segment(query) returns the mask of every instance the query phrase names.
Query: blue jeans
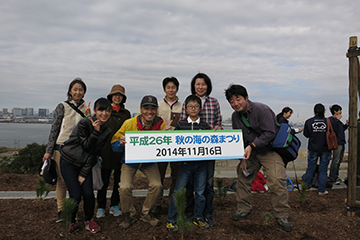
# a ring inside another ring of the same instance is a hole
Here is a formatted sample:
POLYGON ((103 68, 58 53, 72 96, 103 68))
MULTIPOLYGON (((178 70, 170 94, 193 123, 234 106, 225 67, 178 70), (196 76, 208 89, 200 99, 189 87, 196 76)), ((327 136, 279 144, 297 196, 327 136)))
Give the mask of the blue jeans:
POLYGON ((327 179, 327 171, 331 156, 331 151, 322 152, 318 152, 308 151, 308 166, 305 175, 304 181, 309 187, 310 188, 311 186, 312 178, 314 174, 317 165, 318 159, 319 156, 320 158, 319 171, 319 182, 318 189, 319 193, 324 193, 325 191, 327 179))
MULTIPOLYGON (((193 179, 193 184, 194 183, 193 187, 195 191, 194 218, 203 218, 203 212, 205 207, 206 201, 204 194, 205 190, 207 173, 207 163, 203 161, 189 161, 191 162, 186 162, 181 165, 179 170, 175 188, 174 192, 181 189, 186 187, 190 180, 193 179)), ((173 223, 177 222, 177 210, 175 206, 174 194, 173 193, 169 207, 168 216, 168 221, 173 223)))
MULTIPOLYGON (((206 182, 205 193, 206 203, 203 215, 206 219, 212 217, 214 210, 213 201, 215 193, 214 188, 214 178, 215 164, 215 160, 209 160, 207 161, 202 161, 207 163, 207 171, 206 182)), ((187 185, 187 198, 188 202, 186 210, 186 214, 191 216, 192 215, 193 215, 194 204, 193 183, 194 179, 190 179, 190 184, 187 185)))
POLYGON ((338 178, 339 174, 340 163, 342 162, 344 154, 344 145, 338 145, 338 149, 334 150, 333 151, 333 159, 330 168, 330 172, 329 177, 333 179, 334 181, 338 178))
POLYGON ((88 221, 92 219, 94 214, 95 200, 93 189, 92 175, 91 171, 80 186, 78 179, 81 168, 78 167, 66 161, 61 158, 60 163, 61 173, 66 184, 69 194, 70 198, 74 200, 77 204, 77 205, 72 215, 71 223, 75 223, 75 219, 78 209, 78 205, 81 200, 82 196, 84 200, 84 205, 85 221, 88 221))

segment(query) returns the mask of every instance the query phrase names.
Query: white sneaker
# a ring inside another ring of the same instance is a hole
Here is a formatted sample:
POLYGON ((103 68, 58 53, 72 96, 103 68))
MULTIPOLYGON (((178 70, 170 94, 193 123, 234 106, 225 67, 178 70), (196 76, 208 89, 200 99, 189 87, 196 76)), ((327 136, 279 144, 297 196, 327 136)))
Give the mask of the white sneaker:
POLYGON ((112 206, 111 208, 110 206, 109 213, 112 214, 114 216, 121 216, 122 214, 122 212, 120 211, 118 206, 112 206))
POLYGON ((101 218, 105 217, 105 210, 103 208, 99 208, 96 215, 96 218, 101 218))

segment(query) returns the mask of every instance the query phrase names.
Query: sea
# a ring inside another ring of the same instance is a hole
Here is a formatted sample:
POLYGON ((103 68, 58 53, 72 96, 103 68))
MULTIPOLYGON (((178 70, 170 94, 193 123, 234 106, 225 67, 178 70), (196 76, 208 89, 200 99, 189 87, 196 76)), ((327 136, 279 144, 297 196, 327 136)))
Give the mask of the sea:
MULTIPOLYGON (((51 124, 46 124, 24 123, 0 123, 0 147, 17 148, 23 148, 27 145, 35 142, 39 144, 47 144, 48 139, 50 132, 51 124)), ((300 149, 301 150, 307 150, 307 145, 308 139, 304 137, 302 133, 296 134, 296 135, 302 143, 300 149)), ((348 143, 345 146, 345 151, 348 151, 348 143)), ((347 140, 348 136, 348 130, 345 133, 347 140)), ((225 127, 225 129, 231 129, 231 127, 225 127)))

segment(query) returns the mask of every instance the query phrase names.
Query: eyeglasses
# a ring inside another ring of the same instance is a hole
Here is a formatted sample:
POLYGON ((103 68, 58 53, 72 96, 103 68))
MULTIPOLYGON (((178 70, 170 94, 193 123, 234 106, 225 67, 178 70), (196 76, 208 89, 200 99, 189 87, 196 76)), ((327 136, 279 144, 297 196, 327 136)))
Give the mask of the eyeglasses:
POLYGON ((196 109, 196 110, 200 108, 200 106, 198 105, 195 106, 187 105, 187 109, 196 109))

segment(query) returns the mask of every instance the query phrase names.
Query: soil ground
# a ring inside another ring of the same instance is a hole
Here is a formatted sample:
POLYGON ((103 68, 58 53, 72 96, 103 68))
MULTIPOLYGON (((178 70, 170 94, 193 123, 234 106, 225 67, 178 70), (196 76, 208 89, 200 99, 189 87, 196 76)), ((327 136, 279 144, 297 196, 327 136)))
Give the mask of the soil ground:
MULTIPOLYGON (((316 191, 309 191, 305 204, 298 201, 299 194, 297 191, 289 192, 290 215, 289 220, 293 226, 293 231, 288 233, 279 229, 275 220, 271 217, 266 223, 264 214, 273 212, 270 201, 270 193, 252 193, 253 210, 251 219, 239 222, 232 221, 231 216, 236 210, 236 200, 234 194, 228 194, 222 204, 216 197, 214 201, 215 209, 214 217, 219 225, 206 230, 194 227, 193 232, 185 232, 184 239, 328 239, 359 239, 360 231, 360 224, 359 211, 355 217, 348 217, 345 202, 347 195, 347 188, 330 190, 330 194, 325 196, 319 196, 316 191)), ((56 213, 56 199, 50 199, 41 200, 35 199, 15 199, 9 200, 1 199, 0 204, 0 224, 3 230, 0 235, 0 239, 59 239, 60 225, 55 223, 56 213)), ((126 230, 120 230, 118 226, 123 217, 117 217, 107 214, 105 218, 95 220, 102 228, 101 233, 93 234, 84 228, 84 222, 80 220, 77 224, 79 228, 74 234, 70 235, 70 239, 181 239, 180 233, 171 233, 166 230, 166 224, 168 203, 165 203, 160 214, 161 226, 153 227, 146 223, 139 221, 126 230)), ((0 173, 0 191, 33 191, 38 184, 38 175, 24 175, 0 173)), ((146 178, 137 175, 134 182, 135 189, 145 189, 147 184, 146 178)), ((145 198, 135 198, 135 206, 138 211, 145 198)), ((83 219, 82 203, 78 215, 83 219)), ((167 189, 171 180, 166 179, 164 184, 167 189)), ((233 179, 224 179, 225 186, 233 179)), ((165 201, 169 201, 166 196, 165 201)))

